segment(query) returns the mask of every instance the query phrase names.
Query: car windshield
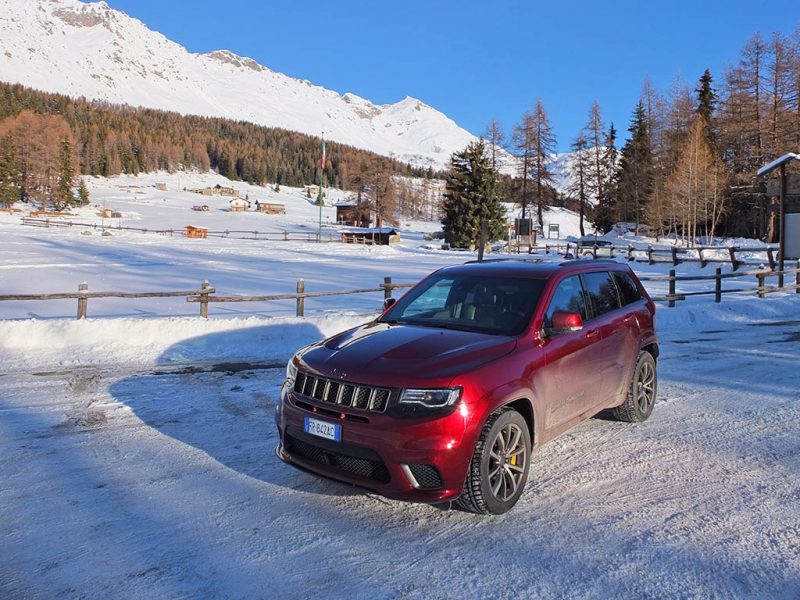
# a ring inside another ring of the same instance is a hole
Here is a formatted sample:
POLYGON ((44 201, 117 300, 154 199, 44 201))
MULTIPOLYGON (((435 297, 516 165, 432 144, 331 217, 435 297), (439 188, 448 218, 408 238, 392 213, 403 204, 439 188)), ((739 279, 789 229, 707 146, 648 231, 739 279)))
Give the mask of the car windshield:
POLYGON ((455 329, 502 335, 517 335, 523 332, 530 320, 543 288, 544 281, 537 279, 443 274, 430 278, 411 290, 383 315, 379 321, 385 322, 455 329))

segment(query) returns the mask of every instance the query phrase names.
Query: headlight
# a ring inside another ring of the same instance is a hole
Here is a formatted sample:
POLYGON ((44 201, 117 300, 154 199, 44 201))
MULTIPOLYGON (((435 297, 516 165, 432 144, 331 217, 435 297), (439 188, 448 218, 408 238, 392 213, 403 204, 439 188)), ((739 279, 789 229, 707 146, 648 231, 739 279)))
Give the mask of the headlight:
POLYGON ((286 379, 292 382, 294 382, 297 376, 298 370, 294 362, 294 355, 287 364, 286 369, 286 379))
POLYGON ((461 388, 443 388, 439 389, 404 389, 401 393, 394 411, 397 416, 407 417, 422 416, 428 416, 447 413, 451 412, 461 396, 461 388))

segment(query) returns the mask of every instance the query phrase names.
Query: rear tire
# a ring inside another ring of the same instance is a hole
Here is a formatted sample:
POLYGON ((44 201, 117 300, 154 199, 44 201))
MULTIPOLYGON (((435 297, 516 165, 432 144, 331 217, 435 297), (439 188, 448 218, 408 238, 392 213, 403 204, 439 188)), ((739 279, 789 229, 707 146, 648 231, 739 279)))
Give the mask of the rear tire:
POLYGON ((627 422, 643 422, 651 415, 654 406, 657 390, 657 377, 656 362, 653 356, 647 351, 640 351, 625 401, 622 405, 613 409, 613 414, 616 419, 627 422))
POLYGON ((503 514, 512 508, 517 502, 522 494, 527 479, 531 452, 530 434, 527 423, 520 413, 511 408, 502 408, 490 415, 477 442, 469 467, 462 494, 456 501, 456 505, 461 509, 480 514, 503 514))

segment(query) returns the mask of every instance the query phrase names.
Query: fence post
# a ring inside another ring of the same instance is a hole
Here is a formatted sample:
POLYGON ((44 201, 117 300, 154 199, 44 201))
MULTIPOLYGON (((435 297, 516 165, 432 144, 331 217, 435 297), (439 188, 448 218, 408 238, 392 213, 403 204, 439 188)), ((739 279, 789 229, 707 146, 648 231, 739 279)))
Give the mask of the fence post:
POLYGON ((760 273, 757 275, 758 285, 758 291, 757 293, 759 298, 764 298, 765 296, 764 290, 765 282, 765 276, 760 273))
POLYGON ((721 287, 722 283, 721 272, 721 268, 717 267, 715 270, 715 303, 721 303, 721 297, 722 291, 721 287))
POLYGON ((675 307, 675 295, 676 291, 675 280, 675 270, 671 269, 669 272, 669 288, 668 297, 669 295, 668 303, 668 307, 675 307))
POLYGON ((206 280, 201 283, 200 300, 200 317, 206 319, 208 318, 208 299, 209 293, 208 291, 211 287, 208 281, 206 280))
MULTIPOLYGON (((79 320, 87 318, 88 306, 88 297, 83 297, 78 299, 77 318, 79 320)), ((88 283, 84 282, 79 284, 78 292, 88 292, 88 283)))
POLYGON ((738 268, 738 262, 736 259, 735 252, 736 254, 736 247, 732 246, 728 248, 733 271, 736 271, 738 268))
POLYGON ((767 256, 771 271, 775 271, 776 267, 772 248, 767 248, 767 256))
POLYGON ((629 243, 627 250, 627 260, 629 261, 633 261, 633 246, 629 243))
POLYGON ((795 292, 796 294, 800 294, 800 260, 798 260, 796 265, 795 282, 795 292))
POLYGON ((674 266, 679 264, 678 263, 677 252, 677 248, 676 246, 672 246, 671 250, 672 256, 672 261, 674 266))
POLYGON ((647 253, 648 257, 648 261, 650 265, 653 265, 654 263, 652 256, 653 250, 654 249, 650 246, 648 246, 647 253))
POLYGON ((305 292, 304 282, 303 278, 297 281, 297 292, 298 296, 296 300, 296 316, 300 317, 304 317, 304 303, 305 297, 301 295, 305 292))
POLYGON ((593 259, 597 259, 597 244, 595 243, 592 250, 593 259))
POLYGON ((697 249, 698 255, 698 257, 700 262, 701 268, 704 268, 707 264, 703 256, 703 249, 704 248, 700 247, 697 249))
POLYGON ((388 299, 392 297, 392 286, 391 288, 392 278, 390 277, 384 277, 384 300, 388 299))

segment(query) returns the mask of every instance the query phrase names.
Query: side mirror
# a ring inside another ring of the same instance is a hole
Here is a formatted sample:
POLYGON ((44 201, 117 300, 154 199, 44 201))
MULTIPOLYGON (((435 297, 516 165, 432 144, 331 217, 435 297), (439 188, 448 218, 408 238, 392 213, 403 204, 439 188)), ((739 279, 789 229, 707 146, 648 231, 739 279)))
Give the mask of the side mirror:
POLYGON ((558 310, 553 313, 552 323, 552 327, 545 331, 549 334, 566 333, 578 331, 584 327, 580 313, 574 312, 562 311, 558 310))
POLYGON ((388 309, 396 303, 396 299, 394 298, 387 298, 384 300, 383 307, 384 311, 388 310, 388 309))

